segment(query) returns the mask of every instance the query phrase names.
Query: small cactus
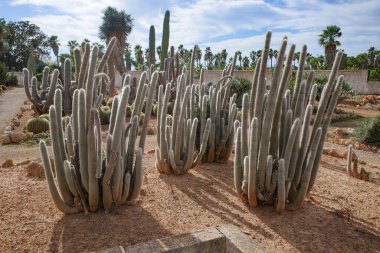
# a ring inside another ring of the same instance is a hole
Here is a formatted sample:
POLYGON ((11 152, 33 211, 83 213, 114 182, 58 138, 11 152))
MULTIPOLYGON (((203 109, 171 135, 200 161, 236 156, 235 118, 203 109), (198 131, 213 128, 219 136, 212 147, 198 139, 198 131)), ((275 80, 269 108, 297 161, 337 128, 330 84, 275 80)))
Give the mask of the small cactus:
POLYGON ((49 122, 47 119, 43 118, 31 118, 33 119, 29 119, 26 124, 26 130, 31 133, 36 134, 49 131, 49 122))
POLYGON ((111 109, 110 107, 106 106, 101 106, 99 110, 99 113, 100 121, 102 125, 106 125, 110 123, 111 109))

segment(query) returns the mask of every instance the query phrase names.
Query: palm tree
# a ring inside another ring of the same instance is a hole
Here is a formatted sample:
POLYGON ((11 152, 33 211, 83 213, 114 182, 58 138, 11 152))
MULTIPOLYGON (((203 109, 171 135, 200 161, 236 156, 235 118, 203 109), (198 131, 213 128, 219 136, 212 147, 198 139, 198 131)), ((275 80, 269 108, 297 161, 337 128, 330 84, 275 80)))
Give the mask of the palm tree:
POLYGON ((220 54, 220 64, 221 66, 225 66, 226 62, 227 62, 227 58, 228 54, 226 50, 227 49, 223 49, 220 54))
POLYGON ((375 47, 370 47, 368 50, 368 55, 370 62, 371 65, 374 66, 375 59, 376 53, 375 47))
POLYGON ((71 40, 69 41, 68 41, 67 45, 71 54, 73 54, 75 48, 79 46, 79 43, 75 40, 71 40))
POLYGON ((57 64, 59 67, 59 56, 58 58, 59 52, 59 48, 60 44, 58 40, 58 37, 54 35, 52 36, 50 36, 48 40, 49 45, 52 49, 54 54, 56 57, 57 64))
POLYGON ((250 64, 249 59, 247 56, 244 56, 242 60, 243 62, 243 68, 246 69, 249 67, 249 62, 250 64))
POLYGON ((300 52, 296 52, 294 55, 293 60, 293 65, 295 69, 295 65, 296 59, 299 64, 300 54, 300 52))
POLYGON ((110 76, 110 95, 113 96, 115 87, 115 75, 114 70, 115 66, 122 76, 126 71, 126 67, 125 67, 123 58, 126 42, 126 37, 131 33, 133 26, 133 20, 130 14, 128 14, 123 10, 118 10, 112 7, 107 7, 103 12, 102 23, 99 29, 99 35, 101 39, 105 40, 107 44, 112 37, 116 37, 117 41, 108 63, 108 72, 110 76))
POLYGON ((256 53, 256 57, 259 58, 262 56, 262 50, 258 50, 256 53))
POLYGON ((327 69, 331 69, 333 64, 334 58, 335 58, 336 48, 342 44, 337 40, 337 39, 341 37, 342 35, 341 28, 335 25, 330 25, 325 28, 319 36, 319 44, 324 47, 325 51, 325 57, 326 61, 327 69))
POLYGON ((161 55, 161 50, 162 52, 161 46, 157 46, 156 51, 156 52, 160 58, 161 55))
POLYGON ((125 50, 124 56, 125 60, 125 63, 127 71, 130 71, 131 69, 131 68, 133 61, 131 50, 131 45, 127 42, 126 41, 125 50))
POLYGON ((213 54, 210 47, 206 47, 204 57, 204 59, 207 63, 207 65, 210 65, 211 62, 213 57, 213 54))
POLYGON ((274 55, 274 51, 271 47, 269 50, 269 56, 271 69, 273 70, 272 62, 274 55))
POLYGON ((221 57, 221 53, 216 53, 218 54, 215 54, 213 58, 214 58, 214 66, 217 67, 220 65, 221 57))
POLYGON ((138 68, 138 67, 143 65, 144 63, 143 53, 141 45, 136 45, 134 48, 134 52, 135 58, 137 65, 136 67, 138 68))
POLYGON ((88 38, 84 38, 83 41, 85 43, 90 43, 91 42, 88 38))
POLYGON ((239 61, 239 66, 242 67, 242 52, 240 51, 235 52, 237 53, 237 57, 239 61))

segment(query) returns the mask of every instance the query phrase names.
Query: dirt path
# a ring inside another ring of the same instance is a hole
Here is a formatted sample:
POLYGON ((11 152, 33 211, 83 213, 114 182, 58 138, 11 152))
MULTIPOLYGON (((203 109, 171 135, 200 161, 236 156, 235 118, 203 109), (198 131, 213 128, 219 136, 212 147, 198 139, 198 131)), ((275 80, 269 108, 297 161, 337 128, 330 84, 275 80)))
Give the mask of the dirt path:
POLYGON ((2 133, 7 125, 9 121, 18 111, 21 106, 23 106, 25 98, 26 98, 24 88, 20 87, 17 87, 5 93, 0 96, 0 132, 2 133))

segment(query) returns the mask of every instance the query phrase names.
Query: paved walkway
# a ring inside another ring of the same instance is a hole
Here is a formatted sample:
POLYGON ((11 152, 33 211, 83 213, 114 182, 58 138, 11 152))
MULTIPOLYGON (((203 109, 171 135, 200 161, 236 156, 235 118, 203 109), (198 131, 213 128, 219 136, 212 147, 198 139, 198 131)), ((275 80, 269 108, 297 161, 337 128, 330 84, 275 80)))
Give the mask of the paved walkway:
POLYGON ((0 133, 3 133, 4 129, 8 124, 10 119, 16 115, 16 114, 23 105, 26 98, 25 92, 23 87, 16 87, 11 90, 6 92, 0 96, 0 133))

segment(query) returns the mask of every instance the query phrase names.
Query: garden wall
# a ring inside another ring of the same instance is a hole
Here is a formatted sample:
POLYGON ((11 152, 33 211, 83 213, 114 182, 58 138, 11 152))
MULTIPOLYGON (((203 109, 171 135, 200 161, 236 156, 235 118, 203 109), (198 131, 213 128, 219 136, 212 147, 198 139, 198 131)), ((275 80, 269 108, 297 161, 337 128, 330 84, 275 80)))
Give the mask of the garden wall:
MULTIPOLYGON (((367 70, 348 71, 344 70, 338 71, 338 75, 344 75, 346 81, 350 84, 354 91, 358 94, 367 94, 380 95, 380 81, 367 81, 367 70)), ((208 82, 215 82, 219 80, 222 71, 216 70, 206 70, 205 73, 205 80, 208 82)), ((252 80, 253 75, 253 71, 235 71, 234 74, 235 77, 246 78, 244 79, 252 80)), ((315 70, 315 76, 328 76, 330 72, 329 70, 315 70)), ((135 77, 139 79, 141 71, 128 71, 132 78, 135 77)), ((19 85, 22 85, 22 72, 14 72, 15 75, 17 75, 19 85)), ((270 83, 272 76, 272 72, 267 70, 266 75, 267 82, 270 83)), ((116 78, 117 82, 117 86, 121 87, 121 77, 116 78)))

